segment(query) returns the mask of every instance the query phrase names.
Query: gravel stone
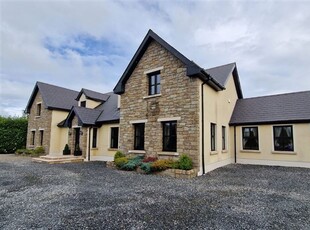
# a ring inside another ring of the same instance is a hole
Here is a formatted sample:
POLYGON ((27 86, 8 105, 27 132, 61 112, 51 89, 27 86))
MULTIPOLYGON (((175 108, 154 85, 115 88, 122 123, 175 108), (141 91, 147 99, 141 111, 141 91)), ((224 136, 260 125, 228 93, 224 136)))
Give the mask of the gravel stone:
POLYGON ((298 229, 310 229, 310 169, 296 168, 241 165, 236 164, 226 166, 194 179, 177 179, 152 175, 144 175, 133 172, 125 172, 107 168, 103 162, 90 162, 52 165, 32 162, 31 158, 12 155, 0 155, 0 229, 128 229, 298 229))

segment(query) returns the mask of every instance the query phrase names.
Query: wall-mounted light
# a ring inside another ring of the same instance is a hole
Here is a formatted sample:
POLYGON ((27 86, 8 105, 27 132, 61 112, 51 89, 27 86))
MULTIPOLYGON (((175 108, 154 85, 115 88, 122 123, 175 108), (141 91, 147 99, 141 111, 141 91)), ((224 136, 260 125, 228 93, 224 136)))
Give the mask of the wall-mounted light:
POLYGON ((81 129, 80 131, 80 135, 83 135, 83 131, 81 129))
POLYGON ((68 135, 71 136, 72 134, 72 132, 69 128, 68 135))

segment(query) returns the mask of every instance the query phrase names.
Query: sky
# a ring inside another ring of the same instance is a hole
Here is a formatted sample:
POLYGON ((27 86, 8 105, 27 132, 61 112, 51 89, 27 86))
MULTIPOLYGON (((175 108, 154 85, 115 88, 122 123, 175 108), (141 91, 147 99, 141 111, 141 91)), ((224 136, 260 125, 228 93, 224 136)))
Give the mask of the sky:
POLYGON ((85 1, 45 0, 28 1, 0 0, 0 85, 0 116, 21 116, 26 106, 36 82, 39 81, 79 91, 84 88, 104 93, 112 91, 149 29, 151 29, 188 58, 204 68, 210 68, 236 61, 244 97, 250 97, 310 90, 310 1, 190 1, 144 0, 103 1, 95 0, 85 1))

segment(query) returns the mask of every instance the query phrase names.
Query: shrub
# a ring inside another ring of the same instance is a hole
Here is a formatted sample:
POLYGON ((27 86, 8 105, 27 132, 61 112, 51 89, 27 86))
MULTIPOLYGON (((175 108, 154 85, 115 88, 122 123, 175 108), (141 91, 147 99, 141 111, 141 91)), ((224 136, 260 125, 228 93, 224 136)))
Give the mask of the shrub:
POLYGON ((37 155, 41 155, 45 153, 45 149, 41 146, 37 147, 36 147, 33 152, 33 154, 37 155))
POLYGON ((17 149, 15 153, 18 154, 23 154, 28 150, 26 149, 17 149))
POLYGON ((193 169, 193 166, 192 159, 188 156, 184 154, 183 153, 180 157, 180 158, 177 163, 177 167, 176 168, 184 170, 189 170, 193 169))
POLYGON ((131 159, 129 159, 127 163, 122 166, 121 169, 129 171, 133 171, 134 170, 140 165, 141 165, 142 159, 143 157, 138 156, 136 157, 135 157, 131 159))
POLYGON ((122 166, 124 165, 128 162, 128 158, 126 157, 118 157, 120 158, 116 158, 114 162, 116 166, 116 167, 120 168, 124 167, 122 166))
POLYGON ((158 171, 162 171, 172 167, 174 163, 174 161, 170 159, 160 159, 152 163, 151 164, 151 171, 155 171, 154 172, 158 171))
POLYGON ((120 151, 117 151, 114 156, 114 161, 118 158, 126 157, 125 156, 125 154, 120 151))
POLYGON ((144 171, 144 172, 148 174, 152 172, 151 167, 151 163, 149 162, 145 162, 147 163, 142 163, 140 167, 140 169, 144 171))
POLYGON ((142 162, 146 163, 150 162, 154 162, 159 159, 156 158, 158 157, 149 157, 151 156, 144 158, 142 162))
POLYGON ((13 153, 18 149, 25 148, 27 135, 27 118, 25 117, 6 117, 0 116, 0 154, 3 153, 13 153))

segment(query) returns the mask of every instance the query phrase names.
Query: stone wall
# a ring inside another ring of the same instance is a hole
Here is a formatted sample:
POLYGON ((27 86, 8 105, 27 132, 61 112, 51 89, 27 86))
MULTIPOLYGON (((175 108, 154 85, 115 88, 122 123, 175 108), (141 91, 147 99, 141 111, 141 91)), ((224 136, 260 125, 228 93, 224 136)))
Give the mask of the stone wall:
POLYGON ((43 146, 45 150, 46 155, 47 154, 49 153, 50 141, 51 128, 52 112, 51 110, 45 108, 42 97, 40 92, 38 90, 38 92, 32 104, 29 115, 28 120, 27 141, 27 148, 31 149, 40 146, 40 130, 43 130, 43 146), (37 116, 37 103, 41 103, 41 115, 37 116), (35 131, 35 139, 34 144, 33 146, 31 142, 32 136, 32 130, 35 131))
POLYGON ((177 121, 177 152, 180 154, 184 153, 192 157, 195 167, 199 167, 199 83, 197 79, 190 78, 186 76, 186 69, 183 63, 176 58, 159 44, 152 41, 125 86, 125 92, 121 97, 120 124, 120 148, 125 152, 133 149, 134 143, 134 128, 130 121, 139 120, 148 120, 145 124, 145 150, 147 155, 157 155, 162 152, 162 125, 158 118, 180 117, 181 119, 177 121), (161 80, 161 96, 155 97, 148 97, 148 76, 143 72, 162 67, 164 68, 160 70, 161 80))

